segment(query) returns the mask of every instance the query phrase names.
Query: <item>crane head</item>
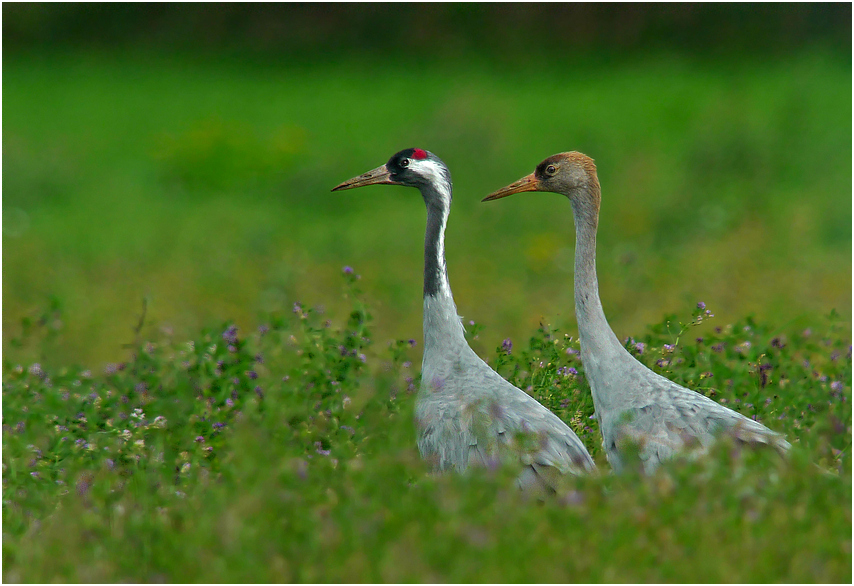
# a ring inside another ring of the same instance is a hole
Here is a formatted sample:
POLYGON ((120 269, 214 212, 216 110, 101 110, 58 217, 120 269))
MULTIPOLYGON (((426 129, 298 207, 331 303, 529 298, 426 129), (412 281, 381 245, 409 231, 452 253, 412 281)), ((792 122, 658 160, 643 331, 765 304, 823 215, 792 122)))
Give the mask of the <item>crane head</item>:
POLYGON ((444 163, 437 157, 428 151, 418 148, 409 148, 401 151, 392 156, 387 163, 383 165, 344 182, 335 187, 332 191, 344 190, 376 184, 402 185, 420 188, 426 184, 443 180, 450 183, 450 175, 444 163))
POLYGON ((571 197, 588 188, 598 187, 598 181, 595 164, 591 158, 581 153, 572 151, 554 155, 546 159, 539 164, 534 172, 513 183, 486 196, 482 201, 490 201, 502 198, 517 193, 535 191, 560 193, 571 197))

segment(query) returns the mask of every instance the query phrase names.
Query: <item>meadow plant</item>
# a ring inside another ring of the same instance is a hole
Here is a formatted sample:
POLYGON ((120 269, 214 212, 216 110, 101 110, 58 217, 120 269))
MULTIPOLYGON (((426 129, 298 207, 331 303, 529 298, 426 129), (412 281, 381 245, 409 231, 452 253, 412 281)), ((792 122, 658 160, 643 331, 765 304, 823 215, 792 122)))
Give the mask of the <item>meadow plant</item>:
MULTIPOLYGON (((7 353, 3 366, 3 578, 10 581, 491 581, 748 580, 849 581, 851 564, 851 346, 847 328, 834 313, 807 333, 782 331, 748 318, 705 331, 690 342, 687 334, 712 314, 700 303, 684 325, 671 315, 626 345, 636 357, 657 372, 785 433, 794 446, 787 461, 768 451, 742 451, 724 440, 703 459, 668 464, 653 476, 609 475, 576 338, 543 322, 526 343, 503 340, 489 359, 494 368, 568 422, 597 461, 601 474, 569 479, 566 490, 539 503, 523 501, 513 487, 510 467, 433 475, 415 451, 412 415, 420 347, 414 338, 376 341, 354 269, 343 268, 343 296, 351 310, 341 319, 307 303, 291 302, 285 311, 267 315, 256 329, 244 332, 227 322, 203 330, 190 341, 166 336, 134 345, 126 359, 98 369, 78 367, 47 368, 42 362, 19 364, 7 353)), ((469 323, 469 336, 483 335, 483 330, 469 323)), ((28 338, 21 345, 40 345, 40 339, 28 338)))

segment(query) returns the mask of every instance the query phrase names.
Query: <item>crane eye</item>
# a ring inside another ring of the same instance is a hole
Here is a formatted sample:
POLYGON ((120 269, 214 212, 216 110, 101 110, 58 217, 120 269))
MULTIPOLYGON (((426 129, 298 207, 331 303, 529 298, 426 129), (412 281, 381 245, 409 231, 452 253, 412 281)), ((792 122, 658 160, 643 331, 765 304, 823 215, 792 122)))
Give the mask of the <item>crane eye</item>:
POLYGON ((546 169, 546 173, 549 175, 554 175, 556 172, 556 167, 553 165, 548 165, 546 169))
POLYGON ((405 158, 400 161, 399 165, 404 168, 408 167, 410 163, 409 159, 408 159, 405 158))

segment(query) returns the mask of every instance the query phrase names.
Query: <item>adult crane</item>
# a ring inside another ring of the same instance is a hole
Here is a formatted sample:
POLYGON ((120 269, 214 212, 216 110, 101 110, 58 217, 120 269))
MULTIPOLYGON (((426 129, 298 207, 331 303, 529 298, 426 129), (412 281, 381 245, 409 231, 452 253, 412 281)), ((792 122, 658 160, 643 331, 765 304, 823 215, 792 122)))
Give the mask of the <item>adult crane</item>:
POLYGON ((607 457, 613 469, 619 473, 626 466, 625 449, 630 442, 637 445, 645 473, 650 473, 663 461, 692 446, 705 450, 719 433, 729 433, 740 442, 768 444, 782 453, 791 447, 782 435, 696 392, 683 387, 655 373, 635 359, 620 343, 606 320, 600 300, 595 265, 595 251, 601 191, 594 161, 580 152, 567 152, 554 155, 541 162, 533 173, 487 196, 483 201, 496 200, 519 192, 542 191, 563 194, 570 199, 576 230, 575 273, 575 308, 579 331, 582 360, 590 387, 607 457))
POLYGON ((564 422, 533 398, 501 377, 470 348, 464 336, 464 329, 452 296, 447 274, 444 245, 444 235, 452 200, 452 182, 449 170, 437 156, 423 149, 411 148, 394 154, 386 164, 340 184, 333 191, 379 184, 404 185, 419 189, 427 209, 424 262, 423 307, 423 329, 424 341, 421 384, 416 400, 415 417, 418 447, 422 457, 440 471, 451 469, 463 472, 470 466, 493 466, 517 451, 523 468, 516 484, 525 491, 556 490, 561 474, 584 474, 595 469, 594 463, 582 442, 564 422), (531 436, 535 441, 532 449, 524 449, 520 434, 531 436))

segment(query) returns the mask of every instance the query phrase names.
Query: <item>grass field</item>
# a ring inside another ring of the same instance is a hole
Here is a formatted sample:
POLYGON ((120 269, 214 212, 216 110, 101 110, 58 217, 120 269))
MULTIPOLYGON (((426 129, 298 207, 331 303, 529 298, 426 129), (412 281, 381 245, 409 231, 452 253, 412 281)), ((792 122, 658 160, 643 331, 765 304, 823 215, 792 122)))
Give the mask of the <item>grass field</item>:
POLYGON ((387 337, 417 337, 420 327, 420 285, 424 210, 416 191, 399 188, 376 188, 356 193, 328 193, 338 182, 381 164, 398 149, 417 145, 434 151, 450 165, 457 193, 447 235, 450 277, 461 313, 484 324, 490 342, 528 332, 543 317, 572 326, 572 262, 574 235, 569 205, 553 194, 521 196, 496 204, 478 203, 485 194, 531 171, 540 160, 555 152, 578 149, 596 158, 604 191, 598 261, 604 307, 619 336, 629 336, 674 309, 702 298, 730 321, 751 313, 779 324, 808 321, 833 309, 851 319, 851 63, 818 53, 780 61, 727 65, 660 58, 609 66, 556 61, 552 68, 497 71, 476 63, 449 65, 393 63, 302 66, 198 61, 152 56, 55 55, 4 60, 4 351, 25 316, 40 316, 53 298, 62 311, 62 327, 48 352, 31 351, 26 357, 57 365, 74 362, 98 365, 122 359, 121 345, 130 341, 144 298, 149 298, 148 336, 164 325, 187 337, 213 319, 233 319, 242 327, 256 326, 260 315, 305 299, 335 307, 334 278, 342 265, 357 266, 376 305, 377 331, 387 337))
POLYGON ((347 318, 299 305, 286 315, 271 316, 258 331, 245 333, 227 324, 207 330, 188 342, 164 338, 135 347, 134 359, 97 372, 4 363, 4 470, 3 577, 5 581, 327 582, 666 581, 849 582, 851 578, 851 347, 847 329, 834 317, 812 331, 782 334, 750 320, 727 325, 698 341, 689 326, 671 353, 663 345, 676 342, 676 318, 650 329, 642 349, 628 345, 649 366, 787 434, 794 446, 786 462, 770 451, 742 452, 724 441, 704 460, 672 463, 651 477, 608 475, 576 341, 551 328, 542 328, 508 352, 490 351, 490 360, 505 377, 532 393, 572 425, 598 463, 600 475, 568 479, 558 494, 541 502, 523 500, 514 487, 514 466, 465 475, 431 475, 414 448, 412 416, 418 342, 402 340, 390 345, 374 342, 369 310, 352 294, 353 277, 342 298, 352 307, 347 318), (562 374, 570 363, 578 375, 562 374))
POLYGON ((851 582, 851 63, 821 50, 785 59, 720 63, 651 56, 620 64, 557 62, 503 71, 486 63, 262 63, 142 54, 7 55, 4 61, 3 254, 3 581, 186 582, 338 581, 569 582, 851 582), (543 502, 525 501, 513 489, 514 468, 432 476, 415 449, 412 411, 420 361, 423 204, 415 190, 384 187, 332 194, 329 189, 411 145, 430 149, 449 163, 456 193, 447 236, 449 277, 473 347, 505 377, 530 392, 573 427, 596 460, 600 475, 568 479, 561 492, 543 502), (569 205, 557 195, 534 194, 481 205, 483 195, 528 173, 544 156, 574 148, 595 157, 603 187, 598 266, 603 305, 616 334, 650 367, 786 434, 793 447, 789 460, 721 442, 707 459, 669 464, 653 477, 609 475, 577 346, 572 300, 573 231, 569 205), (716 315, 705 322, 678 333, 701 299, 716 315))

